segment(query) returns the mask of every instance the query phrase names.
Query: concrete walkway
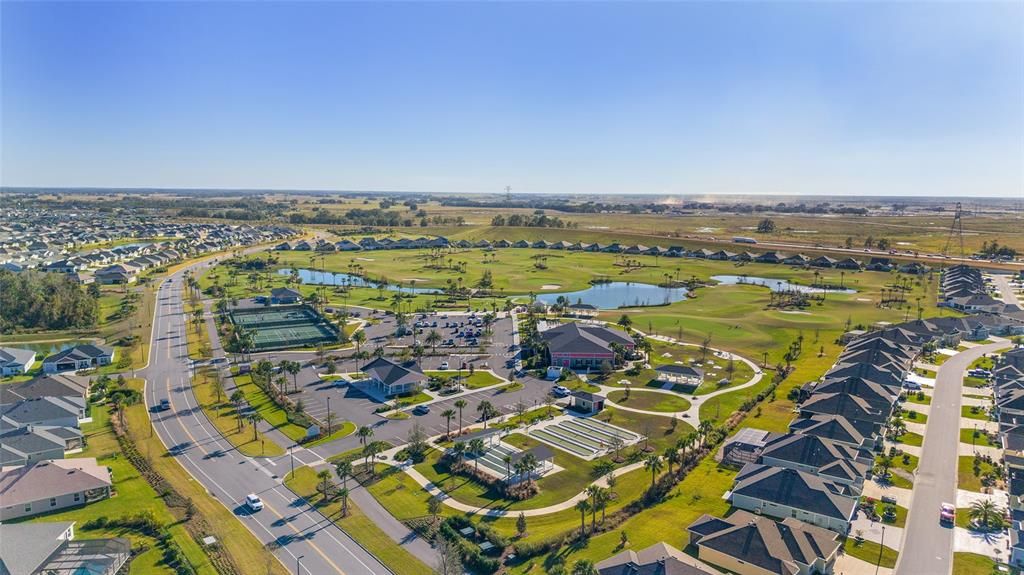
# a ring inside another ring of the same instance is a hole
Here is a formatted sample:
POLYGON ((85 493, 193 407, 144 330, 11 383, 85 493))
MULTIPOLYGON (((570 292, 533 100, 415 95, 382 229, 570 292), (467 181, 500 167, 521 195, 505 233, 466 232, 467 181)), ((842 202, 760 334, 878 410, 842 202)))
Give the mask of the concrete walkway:
POLYGON ((1014 289, 1010 284, 1010 276, 999 274, 994 274, 990 276, 994 284, 999 290, 1002 301, 1007 304, 1016 305, 1020 305, 1019 298, 1014 289))

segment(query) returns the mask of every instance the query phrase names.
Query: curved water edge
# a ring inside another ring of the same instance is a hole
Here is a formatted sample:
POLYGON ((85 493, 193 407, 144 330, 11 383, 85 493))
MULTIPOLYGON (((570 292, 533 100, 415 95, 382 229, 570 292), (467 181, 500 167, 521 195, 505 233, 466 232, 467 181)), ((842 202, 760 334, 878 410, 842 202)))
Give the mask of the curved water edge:
POLYGON ((549 305, 557 302, 560 297, 567 299, 570 304, 581 303, 592 305, 600 309, 613 309, 631 307, 666 305, 686 299, 688 292, 686 288, 677 287, 669 288, 644 283, 626 282, 597 283, 586 289, 572 292, 553 292, 536 295, 537 300, 549 305))
MULTIPOLYGON (((303 284, 353 287, 378 288, 380 283, 358 276, 341 272, 322 271, 301 268, 296 270, 303 284)), ((383 288, 389 291, 399 291, 404 293, 423 294, 441 294, 442 290, 435 288, 420 288, 402 283, 395 284, 389 283, 383 288)), ((292 268, 283 268, 276 271, 280 275, 291 275, 292 268)))
POLYGON ((716 281, 721 285, 753 285, 767 287, 773 291, 779 292, 790 291, 796 291, 806 293, 839 293, 850 294, 857 293, 856 290, 848 288, 836 288, 832 287, 824 288, 820 288, 804 285, 792 283, 786 280, 753 276, 737 275, 716 275, 709 278, 716 281))

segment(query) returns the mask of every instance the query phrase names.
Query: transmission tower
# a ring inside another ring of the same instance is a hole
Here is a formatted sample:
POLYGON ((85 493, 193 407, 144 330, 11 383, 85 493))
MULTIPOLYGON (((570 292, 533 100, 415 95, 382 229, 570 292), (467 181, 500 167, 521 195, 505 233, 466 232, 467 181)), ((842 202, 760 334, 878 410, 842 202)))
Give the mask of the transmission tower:
POLYGON ((955 235, 959 244, 959 255, 962 260, 965 256, 963 240, 962 215, 962 206, 960 202, 956 203, 954 218, 950 228, 945 247, 942 254, 948 256, 950 247, 955 235))
POLYGON ((511 186, 506 185, 505 189, 506 195, 506 200, 507 202, 511 202, 511 186))

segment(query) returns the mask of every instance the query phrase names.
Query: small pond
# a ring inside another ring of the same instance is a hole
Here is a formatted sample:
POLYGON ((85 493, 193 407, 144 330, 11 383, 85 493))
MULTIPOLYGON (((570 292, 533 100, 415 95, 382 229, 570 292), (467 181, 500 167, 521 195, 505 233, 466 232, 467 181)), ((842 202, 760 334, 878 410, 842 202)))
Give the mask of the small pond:
POLYGON ((856 293, 856 290, 851 289, 829 288, 824 290, 821 288, 815 288, 805 285, 791 283, 785 280, 752 276, 730 275, 715 275, 710 278, 724 285, 755 285, 767 287, 776 292, 791 291, 798 291, 806 293, 822 293, 822 291, 826 291, 830 293, 845 293, 849 294, 856 293))
MULTIPOLYGON (((303 269, 297 269, 298 274, 303 284, 378 288, 378 282, 369 281, 359 276, 340 272, 322 272, 317 270, 303 269)), ((439 294, 441 290, 434 288, 424 288, 410 287, 406 284, 400 285, 388 284, 385 289, 389 291, 400 291, 406 293, 429 294, 439 294)), ((290 275, 292 270, 288 268, 278 269, 278 275, 290 275)))
POLYGON ((621 282, 609 282, 611 283, 596 284, 586 289, 572 292, 557 292, 538 294, 536 299, 546 304, 554 304, 560 296, 564 296, 571 303, 580 302, 596 306, 601 309, 613 309, 625 307, 632 307, 662 305, 680 301, 686 298, 688 290, 684 288, 667 288, 645 283, 621 282))

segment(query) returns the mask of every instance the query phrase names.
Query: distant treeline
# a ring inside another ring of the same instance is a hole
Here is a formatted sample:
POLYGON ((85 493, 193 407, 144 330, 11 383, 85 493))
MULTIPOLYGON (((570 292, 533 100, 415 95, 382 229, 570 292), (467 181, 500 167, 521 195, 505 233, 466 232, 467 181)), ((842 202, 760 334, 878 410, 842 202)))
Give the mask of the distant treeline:
POLYGON ((557 217, 552 216, 548 216, 542 213, 536 213, 532 215, 513 214, 508 216, 499 215, 492 217, 491 226, 531 227, 554 228, 577 228, 578 224, 571 222, 567 222, 557 217))
POLYGON ((17 329, 43 329, 54 330, 74 328, 87 328, 95 326, 98 314, 98 301, 78 284, 63 274, 26 271, 16 273, 0 269, 0 331, 7 332, 17 329))

